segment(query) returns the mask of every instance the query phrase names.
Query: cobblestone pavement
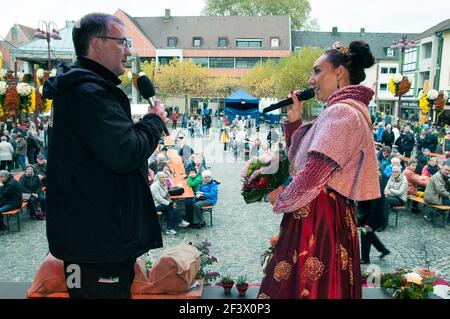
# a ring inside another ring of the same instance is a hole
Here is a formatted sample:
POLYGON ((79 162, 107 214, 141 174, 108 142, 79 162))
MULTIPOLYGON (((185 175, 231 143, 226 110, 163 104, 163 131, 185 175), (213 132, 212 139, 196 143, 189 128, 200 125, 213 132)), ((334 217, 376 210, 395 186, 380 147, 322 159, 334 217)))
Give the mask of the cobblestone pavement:
MULTIPOLYGON (((213 226, 209 227, 209 215, 204 215, 208 226, 201 229, 190 229, 180 230, 176 236, 163 235, 164 247, 170 247, 182 242, 199 243, 207 238, 212 244, 210 250, 212 255, 218 258, 218 263, 211 265, 210 270, 235 277, 245 273, 251 283, 260 283, 262 276, 259 257, 269 246, 269 240, 276 233, 282 216, 272 213, 270 204, 264 202, 246 205, 240 194, 241 182, 240 173, 243 166, 242 159, 235 162, 231 159, 231 152, 223 153, 223 147, 218 142, 218 136, 213 136, 210 143, 204 143, 203 147, 207 161, 216 179, 221 182, 219 189, 219 201, 213 211, 213 226)), ((397 228, 390 227, 377 235, 392 253, 380 261, 377 251, 372 247, 371 262, 380 267, 383 272, 390 271, 399 266, 413 267, 424 263, 422 244, 425 244, 432 266, 438 269, 445 280, 450 281, 450 228, 434 227, 422 216, 405 212, 400 214, 397 228)), ((26 212, 21 217, 21 232, 6 233, 0 237, 0 282, 13 281, 31 281, 36 271, 48 250, 48 246, 45 233, 45 221, 31 221, 26 212)), ((154 262, 165 248, 149 251, 149 258, 154 262)), ((196 151, 202 148, 199 144, 193 146, 196 151)), ((197 143, 202 139, 196 137, 197 143)), ((391 217, 391 225, 395 221, 391 217)), ((264 138, 267 134, 261 133, 264 138)), ((12 228, 16 227, 13 221, 12 228)))

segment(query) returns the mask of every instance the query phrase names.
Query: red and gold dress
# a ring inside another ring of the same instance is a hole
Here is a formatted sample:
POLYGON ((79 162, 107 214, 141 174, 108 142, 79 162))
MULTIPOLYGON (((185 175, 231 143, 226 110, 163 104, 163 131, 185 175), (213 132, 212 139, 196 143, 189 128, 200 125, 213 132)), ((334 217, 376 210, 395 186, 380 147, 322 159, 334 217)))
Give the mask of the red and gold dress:
POLYGON ((280 226, 279 239, 267 264, 258 298, 292 298, 329 299, 362 298, 362 293, 358 236, 354 200, 367 200, 379 197, 378 176, 370 119, 366 108, 374 93, 370 89, 359 85, 344 88, 333 94, 328 101, 326 110, 313 122, 302 126, 300 121, 285 125, 286 140, 289 151, 293 180, 278 197, 274 205, 274 212, 285 213, 280 226))

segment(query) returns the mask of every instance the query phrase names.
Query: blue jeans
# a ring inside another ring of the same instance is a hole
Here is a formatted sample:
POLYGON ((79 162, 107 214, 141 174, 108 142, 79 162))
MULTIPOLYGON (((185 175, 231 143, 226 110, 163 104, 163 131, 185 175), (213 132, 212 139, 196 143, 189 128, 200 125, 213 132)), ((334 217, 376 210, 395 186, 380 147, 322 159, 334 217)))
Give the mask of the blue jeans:
POLYGON ((162 212, 164 217, 166 218, 167 224, 167 230, 175 230, 176 226, 182 221, 182 218, 180 214, 174 209, 172 205, 161 205, 163 204, 156 206, 156 210, 162 212))
POLYGON ((25 171, 26 167, 25 155, 18 155, 18 158, 20 165, 21 166, 23 171, 25 171))

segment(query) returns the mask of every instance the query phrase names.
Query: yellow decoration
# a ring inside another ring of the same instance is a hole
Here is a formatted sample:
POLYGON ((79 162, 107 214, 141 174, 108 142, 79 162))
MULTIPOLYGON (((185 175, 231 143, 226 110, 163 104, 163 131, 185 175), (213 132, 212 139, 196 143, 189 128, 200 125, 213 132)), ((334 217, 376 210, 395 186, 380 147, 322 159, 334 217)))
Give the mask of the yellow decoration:
POLYGON ((396 93, 396 86, 393 78, 392 77, 388 85, 388 88, 391 93, 395 95, 396 93))
POLYGON ((51 99, 47 99, 46 98, 45 103, 44 113, 48 113, 51 109, 52 105, 52 101, 51 99))
POLYGON ((31 95, 30 99, 31 97, 31 102, 27 113, 31 113, 34 112, 34 111, 36 107, 36 97, 35 88, 32 88, 32 91, 30 97, 31 95))
POLYGON ((429 103, 428 98, 426 93, 424 93, 420 99, 419 102, 419 106, 421 110, 422 114, 428 114, 429 110, 429 103))
POLYGON ((3 55, 0 51, 0 69, 2 69, 3 65, 3 55))

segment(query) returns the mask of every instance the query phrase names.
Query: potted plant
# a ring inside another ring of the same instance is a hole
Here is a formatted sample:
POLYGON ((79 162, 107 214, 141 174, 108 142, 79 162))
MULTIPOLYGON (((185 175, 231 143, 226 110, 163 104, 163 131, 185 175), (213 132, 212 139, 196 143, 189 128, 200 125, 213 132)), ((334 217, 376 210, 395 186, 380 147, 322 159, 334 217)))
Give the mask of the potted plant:
POLYGON ((240 276, 239 276, 236 283, 236 287, 239 293, 239 296, 245 296, 247 290, 249 286, 249 285, 246 281, 248 276, 242 275, 240 276))
POLYGON ((231 292, 232 287, 233 287, 234 283, 233 279, 230 276, 226 275, 224 277, 223 275, 220 284, 224 289, 224 293, 226 294, 230 294, 231 292))

